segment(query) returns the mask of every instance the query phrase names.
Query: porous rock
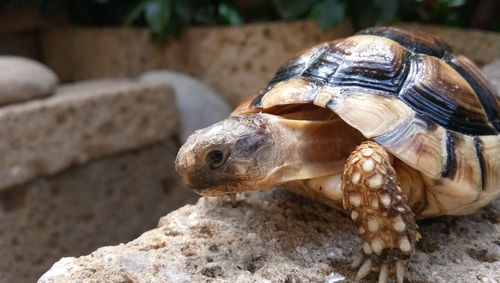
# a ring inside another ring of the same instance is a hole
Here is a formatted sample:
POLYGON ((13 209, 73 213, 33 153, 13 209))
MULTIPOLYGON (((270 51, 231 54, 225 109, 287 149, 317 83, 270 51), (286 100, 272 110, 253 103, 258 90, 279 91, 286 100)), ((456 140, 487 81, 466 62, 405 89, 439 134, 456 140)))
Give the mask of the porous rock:
POLYGON ((486 65, 481 69, 486 76, 489 80, 492 85, 495 86, 498 91, 497 93, 500 97, 500 58, 486 65))
POLYGON ((98 159, 84 165, 67 170, 55 176, 41 178, 22 186, 17 186, 0 192, 0 282, 5 283, 34 282, 57 260, 64 256, 75 256, 88 253, 104 245, 112 245, 132 240, 144 232, 155 227, 159 217, 187 203, 194 203, 196 196, 192 191, 186 190, 174 172, 173 163, 179 144, 170 137, 157 144, 110 157, 98 159))
POLYGON ((329 41, 348 36, 354 32, 350 21, 341 21, 334 26, 324 31, 319 28, 313 21, 299 21, 295 22, 284 22, 251 24, 238 27, 210 28, 203 27, 187 29, 183 44, 190 47, 188 53, 189 71, 206 82, 223 95, 235 106, 239 105, 244 99, 259 92, 272 78, 279 67, 298 53, 322 42, 329 41))
MULTIPOLYGON (((52 268, 40 278, 39 283, 63 282, 323 282, 325 277, 334 278, 345 277, 347 282, 354 278, 356 272, 349 268, 350 261, 361 252, 361 243, 355 226, 350 219, 334 209, 278 189, 261 192, 251 192, 240 195, 235 208, 230 203, 211 198, 201 198, 196 205, 188 205, 173 212, 160 220, 158 228, 145 233, 132 242, 112 247, 103 247, 89 255, 76 258, 64 258, 54 264, 52 268)), ((419 244, 407 276, 409 282, 497 282, 500 278, 500 244, 498 236, 500 232, 500 200, 475 213, 467 216, 442 217, 419 222, 423 238, 419 244)), ((362 282, 371 282, 377 279, 374 274, 362 282)))
POLYGON ((176 104, 180 114, 180 131, 179 136, 181 142, 185 142, 188 136, 198 129, 204 128, 227 117, 232 112, 232 107, 224 99, 205 83, 189 75, 174 71, 168 70, 153 70, 145 73, 140 76, 141 81, 167 84, 173 88, 176 98, 176 104))
POLYGON ((37 177, 53 174, 71 166, 81 164, 95 158, 102 157, 162 141, 172 133, 177 132, 178 120, 173 92, 167 86, 121 79, 82 82, 64 85, 58 88, 55 94, 50 97, 7 106, 0 109, 0 190, 27 182, 37 177))
POLYGON ((0 77, 0 105, 5 104, 24 101, 38 97, 47 95, 52 93, 58 83, 58 79, 54 72, 40 63, 30 59, 14 56, 0 56, 0 68, 1 72, 0 77))

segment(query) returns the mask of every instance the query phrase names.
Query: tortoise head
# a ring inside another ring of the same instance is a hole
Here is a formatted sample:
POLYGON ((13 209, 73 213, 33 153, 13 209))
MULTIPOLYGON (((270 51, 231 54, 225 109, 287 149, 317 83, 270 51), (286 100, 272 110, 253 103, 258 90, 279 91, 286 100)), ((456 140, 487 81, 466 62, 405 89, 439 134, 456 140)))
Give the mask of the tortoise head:
POLYGON ((271 115, 263 114, 244 114, 230 117, 207 128, 194 132, 180 149, 176 159, 176 172, 182 176, 184 182, 192 189, 203 195, 220 195, 249 190, 264 189, 268 181, 269 172, 277 166, 276 162, 280 154, 275 145, 275 138, 272 123, 268 123, 271 115))

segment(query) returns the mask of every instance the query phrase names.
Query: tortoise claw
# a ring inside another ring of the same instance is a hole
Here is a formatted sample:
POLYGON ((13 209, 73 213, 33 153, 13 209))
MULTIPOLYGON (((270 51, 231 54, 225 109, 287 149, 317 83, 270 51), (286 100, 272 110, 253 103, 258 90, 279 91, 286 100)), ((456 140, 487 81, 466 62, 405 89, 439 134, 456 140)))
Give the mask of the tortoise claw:
POLYGON ((407 267, 406 266, 401 260, 398 260, 396 263, 396 278, 398 283, 403 283, 407 267))
POLYGON ((359 281, 371 272, 372 266, 373 264, 371 259, 367 259, 361 266, 358 271, 355 281, 359 281))
POLYGON ((378 283, 387 283, 389 275, 388 265, 385 263, 381 266, 379 274, 378 283))
POLYGON ((351 264, 351 268, 354 269, 358 268, 361 265, 363 258, 364 260, 364 256, 362 255, 360 255, 354 259, 351 264))
POLYGON ((361 256, 356 258, 350 266, 354 268, 360 267, 359 268, 354 281, 358 281, 362 279, 368 275, 372 271, 379 271, 378 283, 387 283, 392 273, 392 276, 395 276, 397 283, 403 283, 407 268, 408 260, 392 260, 387 258, 373 258, 365 256, 361 256), (380 266, 377 262, 383 262, 380 266), (363 258, 365 260, 363 263, 363 258))

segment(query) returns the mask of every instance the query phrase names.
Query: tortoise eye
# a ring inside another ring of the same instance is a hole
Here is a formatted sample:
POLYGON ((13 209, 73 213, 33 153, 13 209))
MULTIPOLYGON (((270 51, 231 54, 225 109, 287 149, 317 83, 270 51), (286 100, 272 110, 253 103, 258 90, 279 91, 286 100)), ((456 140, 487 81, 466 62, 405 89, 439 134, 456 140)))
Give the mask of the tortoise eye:
POLYGON ((222 148, 215 148, 208 151, 207 152, 205 156, 205 162, 209 167, 211 169, 215 169, 223 165, 227 158, 227 150, 226 150, 222 148))

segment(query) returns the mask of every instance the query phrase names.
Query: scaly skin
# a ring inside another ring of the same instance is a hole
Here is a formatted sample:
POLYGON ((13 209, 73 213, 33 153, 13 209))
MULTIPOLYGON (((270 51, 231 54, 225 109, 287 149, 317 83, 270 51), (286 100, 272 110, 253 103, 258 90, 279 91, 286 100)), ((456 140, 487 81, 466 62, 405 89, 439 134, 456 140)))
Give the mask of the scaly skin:
MULTIPOLYGON (((391 164, 390 156, 384 148, 373 142, 368 141, 361 144, 350 156, 346 162, 342 178, 343 202, 343 207, 357 225, 360 234, 363 240, 363 248, 365 260, 359 269, 356 280, 360 280, 372 271, 379 271, 379 282, 387 282, 388 274, 396 274, 397 282, 403 282, 408 263, 415 250, 415 245, 420 237, 415 220, 415 216, 407 202, 407 197, 403 192, 397 179, 395 171, 391 164)), ((362 261, 362 257, 352 264, 359 265, 362 261)))

